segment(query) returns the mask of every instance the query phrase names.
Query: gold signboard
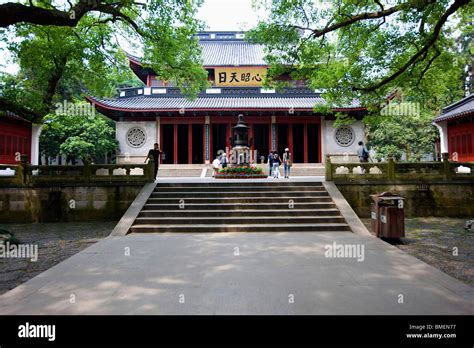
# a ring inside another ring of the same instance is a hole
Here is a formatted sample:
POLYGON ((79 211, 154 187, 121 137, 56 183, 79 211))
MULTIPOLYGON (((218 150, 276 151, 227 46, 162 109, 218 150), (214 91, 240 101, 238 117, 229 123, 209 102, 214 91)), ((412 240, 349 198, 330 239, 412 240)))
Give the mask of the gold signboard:
POLYGON ((263 82, 264 77, 267 71, 267 68, 259 67, 220 67, 215 69, 215 85, 220 87, 241 86, 261 86, 263 82))

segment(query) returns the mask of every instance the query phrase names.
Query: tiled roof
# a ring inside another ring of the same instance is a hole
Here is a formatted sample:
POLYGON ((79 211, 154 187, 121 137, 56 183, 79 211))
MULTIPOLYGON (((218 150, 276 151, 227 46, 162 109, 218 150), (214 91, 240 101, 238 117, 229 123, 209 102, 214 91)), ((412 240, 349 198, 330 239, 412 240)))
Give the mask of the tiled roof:
POLYGON ((92 101, 105 107, 119 110, 142 111, 179 110, 183 108, 188 110, 199 109, 232 109, 236 110, 241 109, 311 109, 316 105, 322 105, 325 103, 324 99, 318 96, 312 97, 199 97, 193 101, 183 97, 166 97, 138 96, 136 97, 113 99, 99 99, 91 97, 92 101))
MULTIPOLYGON (((200 41, 200 45, 202 49, 203 66, 265 66, 269 65, 264 61, 264 55, 263 46, 256 44, 252 44, 241 40, 239 41, 200 41)), ((128 57, 141 64, 141 58, 134 55, 128 54, 128 57)))
POLYGON ((443 109, 441 115, 434 120, 434 122, 439 122, 465 116, 474 114, 474 94, 473 94, 466 97, 455 103, 454 103, 443 109))
MULTIPOLYGON (((233 87, 213 88, 200 92, 196 99, 192 100, 182 95, 179 89, 175 87, 159 88, 141 87, 122 89, 119 98, 112 98, 102 99, 90 96, 88 100, 105 109, 129 111, 177 111, 183 108, 188 110, 207 109, 233 110, 246 109, 258 109, 267 110, 280 109, 311 110, 317 105, 325 105, 326 101, 321 97, 320 93, 305 87, 299 87, 285 88, 279 91, 263 89, 259 87, 233 87)), ((356 109, 361 108, 359 101, 355 100, 343 106, 337 109, 356 109)))
POLYGON ((30 121, 14 113, 7 111, 3 114, 4 117, 21 121, 29 123, 31 123, 30 121))
POLYGON ((219 42, 205 41, 201 41, 200 44, 202 48, 203 64, 205 66, 237 66, 235 65, 244 66, 268 66, 264 59, 264 55, 263 46, 257 44, 253 44, 243 41, 223 41, 219 42))

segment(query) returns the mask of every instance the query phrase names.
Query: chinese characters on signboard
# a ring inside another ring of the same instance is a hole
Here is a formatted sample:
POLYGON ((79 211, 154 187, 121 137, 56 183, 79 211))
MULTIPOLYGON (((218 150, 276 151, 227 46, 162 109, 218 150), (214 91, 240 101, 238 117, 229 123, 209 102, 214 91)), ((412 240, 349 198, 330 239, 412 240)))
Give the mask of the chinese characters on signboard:
POLYGON ((227 86, 261 86, 265 75, 267 70, 266 68, 256 67, 240 67, 236 68, 228 67, 221 68, 215 68, 215 82, 216 86, 224 87, 227 86))

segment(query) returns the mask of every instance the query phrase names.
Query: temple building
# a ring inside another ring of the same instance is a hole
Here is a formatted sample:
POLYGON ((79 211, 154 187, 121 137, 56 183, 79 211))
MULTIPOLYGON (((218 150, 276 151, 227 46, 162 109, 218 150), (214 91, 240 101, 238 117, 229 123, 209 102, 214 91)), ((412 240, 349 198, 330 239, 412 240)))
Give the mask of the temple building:
POLYGON ((442 110, 441 115, 436 118, 433 123, 439 129, 440 137, 441 153, 449 153, 449 160, 463 162, 474 162, 474 93, 446 107, 442 110))
MULTIPOLYGON (((364 140, 364 128, 362 120, 367 110, 356 102, 335 109, 327 116, 314 112, 314 107, 325 103, 319 92, 306 87, 303 81, 291 81, 292 86, 281 90, 266 89, 262 87, 262 80, 269 66, 265 61, 263 47, 246 41, 243 32, 204 32, 198 34, 203 56, 203 66, 207 71, 212 86, 199 94, 195 100, 189 100, 181 94, 178 87, 157 79, 153 71, 145 67, 139 57, 129 55, 130 67, 143 83, 144 87, 120 89, 116 98, 104 99, 88 96, 87 100, 95 105, 97 111, 116 121, 116 135, 120 145, 117 162, 143 163, 148 151, 157 141, 164 153, 162 164, 209 164, 220 150, 231 149, 231 129, 237 121, 237 115, 242 114, 249 128, 250 147, 253 154, 252 161, 258 161, 275 148, 281 155, 286 147, 290 149, 295 163, 322 163, 326 154, 356 154, 358 140, 364 140), (333 127, 335 113, 340 111, 353 115, 357 120, 349 126, 333 127)), ((281 77, 288 80, 288 76, 281 77)))
POLYGON ((27 120, 11 112, 7 112, 3 115, 0 115, 0 164, 19 164, 22 155, 26 155, 28 162, 32 158, 31 154, 35 151, 32 147, 32 124, 27 120))

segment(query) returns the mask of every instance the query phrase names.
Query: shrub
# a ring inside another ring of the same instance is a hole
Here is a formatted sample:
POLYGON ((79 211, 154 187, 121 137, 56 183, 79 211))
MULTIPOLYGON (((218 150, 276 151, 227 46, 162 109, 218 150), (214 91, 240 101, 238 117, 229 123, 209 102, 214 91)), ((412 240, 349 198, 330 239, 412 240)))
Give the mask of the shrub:
POLYGON ((240 174, 249 175, 262 174, 263 170, 259 167, 249 166, 236 166, 234 167, 228 167, 220 169, 219 170, 219 174, 240 174))

